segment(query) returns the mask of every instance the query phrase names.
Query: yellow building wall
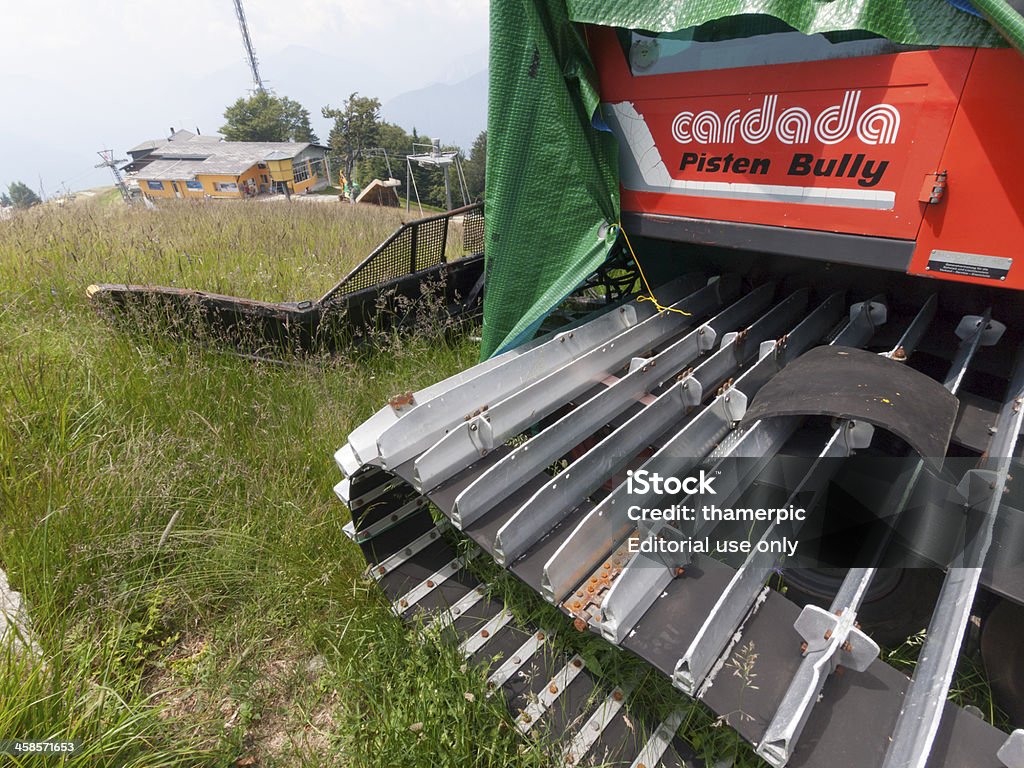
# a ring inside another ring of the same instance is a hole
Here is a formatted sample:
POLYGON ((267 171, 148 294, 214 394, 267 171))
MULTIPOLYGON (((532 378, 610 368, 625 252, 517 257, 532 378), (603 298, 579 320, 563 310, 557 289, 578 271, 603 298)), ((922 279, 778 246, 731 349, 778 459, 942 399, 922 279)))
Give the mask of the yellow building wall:
MULTIPOLYGON (((244 186, 250 179, 254 182, 258 192, 261 185, 269 192, 274 181, 283 181, 289 183, 293 193, 300 194, 320 181, 320 175, 311 175, 308 179, 295 183, 292 159, 266 161, 266 168, 260 169, 258 163, 239 176, 208 174, 197 174, 196 180, 202 184, 202 189, 188 189, 186 179, 161 179, 163 189, 150 189, 148 181, 143 180, 139 182, 142 192, 153 198, 175 198, 174 183, 175 181, 183 198, 241 198, 246 196, 244 186), (225 191, 216 189, 217 183, 235 183, 238 187, 238 191, 225 191), (262 181, 265 174, 267 181, 262 181)), ((309 160, 301 161, 309 169, 309 160)))
POLYGON ((176 196, 170 179, 161 181, 163 189, 154 189, 149 186, 149 181, 144 180, 139 182, 142 192, 146 195, 153 198, 172 198, 176 196))
POLYGON ((248 180, 252 179, 255 183, 257 191, 261 182, 260 173, 267 173, 259 168, 256 164, 239 176, 206 174, 197 174, 197 180, 203 184, 203 192, 197 192, 196 196, 207 196, 219 198, 241 198, 246 196, 244 186, 248 180), (216 186, 219 183, 235 183, 238 187, 237 191, 228 191, 218 190, 216 186))
MULTIPOLYGON (((271 160, 266 163, 274 181, 288 182, 294 194, 302 194, 309 188, 318 183, 320 179, 319 175, 311 174, 308 179, 298 182, 294 182, 294 169, 292 160, 271 160)), ((310 170, 309 159, 297 161, 307 166, 307 170, 310 170)), ((323 168, 323 162, 319 166, 323 168)))

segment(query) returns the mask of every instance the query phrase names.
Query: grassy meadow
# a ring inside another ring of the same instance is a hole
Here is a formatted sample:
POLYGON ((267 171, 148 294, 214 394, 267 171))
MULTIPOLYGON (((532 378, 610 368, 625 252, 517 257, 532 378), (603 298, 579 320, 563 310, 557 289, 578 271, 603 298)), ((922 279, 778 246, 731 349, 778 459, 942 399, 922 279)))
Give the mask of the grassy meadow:
MULTIPOLYGON (((84 749, 74 758, 24 758, 20 764, 111 766, 539 766, 551 764, 546 744, 521 741, 499 697, 487 698, 484 673, 466 667, 454 648, 421 641, 392 616, 380 593, 362 578, 363 557, 341 532, 349 514, 331 491, 340 476, 331 456, 350 431, 396 392, 419 388, 475 363, 479 348, 469 335, 427 334, 381 338, 380 350, 275 363, 246 359, 216 347, 116 329, 90 308, 84 290, 92 282, 157 283, 274 300, 316 298, 396 227, 404 213, 351 206, 258 203, 198 204, 170 201, 157 210, 91 203, 32 209, 0 224, 0 565, 26 599, 40 658, 0 647, 0 738, 77 739, 84 749)), ((673 705, 665 682, 590 635, 567 633, 593 666, 618 678, 640 675, 641 697, 655 716, 673 705)), ((686 726, 694 745, 708 756, 738 756, 740 764, 757 764, 736 736, 695 705, 686 726)), ((505 575, 497 581, 519 613, 545 611, 505 575)))

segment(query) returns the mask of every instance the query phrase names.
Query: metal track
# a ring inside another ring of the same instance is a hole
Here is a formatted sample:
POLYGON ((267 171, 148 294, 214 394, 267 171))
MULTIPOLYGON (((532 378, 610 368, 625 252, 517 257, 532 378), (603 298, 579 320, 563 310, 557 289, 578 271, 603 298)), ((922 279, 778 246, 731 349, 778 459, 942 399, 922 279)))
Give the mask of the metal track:
MULTIPOLYGON (((553 634, 546 629, 522 627, 485 584, 478 583, 463 567, 467 557, 458 555, 450 539, 442 538, 440 528, 430 528, 436 534, 430 546, 418 549, 396 566, 394 558, 414 546, 423 536, 397 538, 368 564, 368 573, 377 573, 381 564, 390 563, 387 575, 379 581, 397 613, 409 620, 424 621, 422 638, 451 636, 466 659, 491 668, 488 684, 492 694, 502 694, 516 714, 516 725, 524 736, 543 733, 561 743, 559 765, 638 765, 682 768, 701 764, 675 733, 682 718, 674 713, 664 721, 650 721, 631 708, 629 687, 608 687, 591 674, 581 657, 553 651, 553 634), (428 602, 443 589, 448 589, 443 598, 428 602), (444 559, 447 565, 439 570, 434 566, 444 559), (420 596, 415 602, 409 599, 411 594, 420 596)), ((418 510, 425 523, 431 520, 427 509, 418 510)))
MULTIPOLYGON (((384 409, 356 430, 335 456, 352 483, 345 491, 353 498, 400 477, 408 490, 391 505, 408 504, 418 491, 434 503, 465 536, 564 611, 581 631, 588 629, 643 658, 712 708, 775 765, 870 768, 1000 765, 996 753, 1009 754, 1018 748, 1005 734, 945 701, 973 597, 984 574, 980 568, 1019 429, 1024 372, 1013 375, 985 462, 961 483, 973 544, 952 570, 936 606, 927 644, 913 681, 877 659, 877 645, 855 622, 877 568, 851 569, 829 611, 796 605, 764 585, 780 561, 774 554, 753 555, 737 567, 704 555, 672 557, 629 551, 630 542, 708 533, 708 528, 629 521, 624 472, 640 468, 680 477, 702 470, 719 473, 715 502, 724 507, 774 482, 769 460, 794 439, 813 446, 800 477, 786 483, 788 500, 812 504, 846 456, 871 446, 878 430, 860 421, 839 420, 826 432, 807 427, 801 415, 740 423, 750 403, 792 361, 815 346, 866 347, 907 365, 922 341, 953 350, 938 381, 949 393, 959 393, 981 348, 998 342, 1003 328, 986 313, 964 318, 956 330, 938 318, 934 296, 909 312, 891 313, 881 296, 848 307, 842 294, 816 298, 807 289, 783 295, 769 284, 739 294, 737 279, 725 275, 703 285, 692 277, 678 280, 658 294, 689 315, 653 312, 649 304, 627 304, 459 374, 384 409), (721 670, 740 664, 745 656, 755 658, 756 682, 721 670)), ((472 594, 472 583, 433 624, 466 632, 465 612, 484 611, 474 629, 498 635, 509 629, 493 600, 472 594)), ((508 641, 508 653, 491 675, 498 688, 518 679, 541 644, 525 634, 508 641)), ((897 520, 923 476, 919 467, 894 484, 885 506, 897 520)), ((400 522, 411 538, 392 551, 365 550, 372 561, 394 570, 394 555, 421 541, 427 529, 400 522)), ((651 765, 665 740, 656 729, 621 764, 651 765)), ((455 552, 429 562, 419 581, 452 571, 455 552)), ((575 761, 590 736, 569 733, 564 755, 575 761)), ((609 690, 580 723, 603 723, 609 690)), ((403 583, 418 607, 438 591, 403 583)), ((550 710, 543 697, 521 707, 532 719, 550 710)), ((569 672, 566 659, 540 676, 559 691, 558 669, 569 672)), ((493 641, 479 636, 464 646, 483 654, 493 641)), ((655 507, 674 500, 652 492, 641 503, 655 507)), ((762 542, 776 541, 780 529, 759 530, 762 542)), ((697 494, 682 501, 695 505, 707 500, 697 494)), ((371 526, 391 509, 366 519, 371 526)))

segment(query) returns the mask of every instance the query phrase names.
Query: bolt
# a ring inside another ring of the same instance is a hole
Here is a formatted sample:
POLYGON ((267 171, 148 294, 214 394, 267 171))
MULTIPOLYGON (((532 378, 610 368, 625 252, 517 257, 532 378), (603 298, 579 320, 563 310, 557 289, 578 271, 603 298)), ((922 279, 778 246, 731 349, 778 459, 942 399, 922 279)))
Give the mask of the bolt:
POLYGON ((474 431, 478 431, 478 426, 477 424, 473 424, 470 426, 470 430, 476 432, 474 431))
POLYGON ((486 456, 488 452, 487 449, 481 449, 480 452, 481 457, 482 457, 486 456))
POLYGON ((618 690, 613 692, 613 699, 617 702, 621 702, 624 697, 622 691, 618 690))
POLYGON ((524 712, 523 711, 521 719, 523 723, 530 723, 532 719, 530 715, 528 713, 524 712))
POLYGON ((401 599, 399 602, 400 607, 405 608, 408 606, 408 601, 405 599, 401 599))
POLYGON ((808 644, 806 641, 801 643, 801 652, 806 653, 808 649, 808 644))
POLYGON ((398 515, 396 514, 392 514, 390 517, 390 518, 392 522, 397 521, 398 517, 398 515))
POLYGON ((536 635, 537 640, 541 641, 545 639, 545 634, 542 632, 537 632, 536 635))
POLYGON ((609 562, 605 562, 602 567, 604 568, 602 569, 609 570, 611 567, 611 563, 609 562))
POLYGON ((427 580, 426 582, 426 586, 429 588, 433 588, 434 586, 434 582, 431 580, 427 580))
POLYGON ((565 756, 564 761, 567 764, 573 764, 576 758, 572 755, 570 754, 565 756))
POLYGON ((512 658, 512 660, 513 664, 517 665, 517 666, 521 664, 521 658, 517 656, 512 658))
POLYGON ((580 618, 576 618, 573 623, 573 627, 579 632, 584 632, 587 628, 587 622, 580 618))
POLYGON ((383 575, 387 572, 385 566, 379 566, 378 571, 379 575, 383 575))
POLYGON ((830 629, 825 632, 824 637, 825 640, 829 640, 831 638, 832 634, 832 630, 830 629))
POLYGON ((577 597, 583 597, 584 595, 583 591, 581 590, 576 593, 577 595, 577 597))
POLYGON ((685 575, 685 568, 681 567, 677 567, 675 570, 675 576, 677 577, 681 577, 685 575))
POLYGON ((852 645, 850 641, 846 641, 842 647, 845 652, 850 653, 852 652, 852 645))
POLYGON ((576 658, 572 661, 573 666, 577 668, 581 668, 583 665, 582 659, 576 658))
POLYGON ((553 695, 558 693, 558 688, 557 684, 553 683, 552 682, 548 689, 549 693, 553 695))
POLYGON ((489 637, 489 631, 485 629, 481 630, 480 635, 481 637, 485 638, 489 637))

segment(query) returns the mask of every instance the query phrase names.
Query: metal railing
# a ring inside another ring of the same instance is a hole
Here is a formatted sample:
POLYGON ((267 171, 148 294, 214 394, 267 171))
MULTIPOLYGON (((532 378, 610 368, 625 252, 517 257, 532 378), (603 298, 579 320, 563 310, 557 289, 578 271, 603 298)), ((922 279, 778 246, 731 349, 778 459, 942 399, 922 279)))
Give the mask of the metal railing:
POLYGON ((405 276, 419 272, 467 255, 482 252, 484 244, 484 226, 483 203, 468 206, 403 224, 345 277, 320 299, 321 303, 405 276))

